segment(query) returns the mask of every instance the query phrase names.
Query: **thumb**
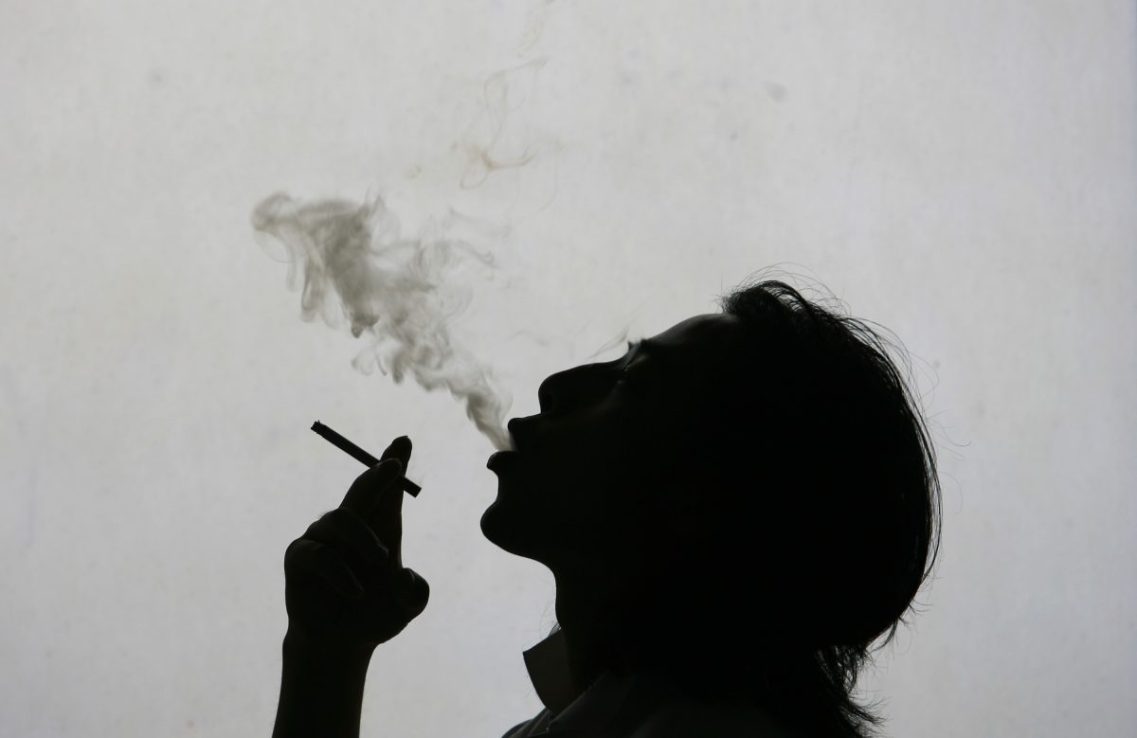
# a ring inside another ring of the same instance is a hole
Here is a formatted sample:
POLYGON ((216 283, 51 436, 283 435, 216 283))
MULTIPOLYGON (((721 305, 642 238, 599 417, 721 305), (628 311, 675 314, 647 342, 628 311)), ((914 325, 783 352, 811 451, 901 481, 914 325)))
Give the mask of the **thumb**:
POLYGON ((385 497, 395 496, 387 493, 403 472, 401 459, 388 458, 362 472, 351 485, 340 506, 350 510, 366 520, 379 501, 385 497))
POLYGON ((429 585, 425 579, 409 568, 404 568, 400 573, 395 589, 396 597, 410 620, 416 617, 425 609, 429 599, 430 589, 429 585))

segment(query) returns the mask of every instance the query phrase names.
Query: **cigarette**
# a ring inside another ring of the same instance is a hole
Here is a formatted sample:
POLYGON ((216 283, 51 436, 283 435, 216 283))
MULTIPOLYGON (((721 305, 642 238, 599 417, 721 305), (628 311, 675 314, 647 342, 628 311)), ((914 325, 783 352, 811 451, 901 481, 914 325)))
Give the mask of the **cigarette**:
MULTIPOLYGON (((319 421, 315 421, 311 428, 315 432, 329 442, 353 457, 368 467, 372 467, 378 464, 379 460, 346 438, 319 421)), ((419 485, 403 477, 401 481, 401 485, 403 490, 413 496, 417 496, 421 489, 419 485)))

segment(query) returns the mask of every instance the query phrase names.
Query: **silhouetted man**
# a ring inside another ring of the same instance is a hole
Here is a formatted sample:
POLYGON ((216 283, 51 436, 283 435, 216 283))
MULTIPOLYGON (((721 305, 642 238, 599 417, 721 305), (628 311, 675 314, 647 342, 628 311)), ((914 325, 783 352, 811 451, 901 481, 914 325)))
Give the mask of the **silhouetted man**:
MULTIPOLYGON (((508 423, 516 451, 495 453, 487 464, 498 477, 498 495, 480 519, 484 536, 508 552, 542 563, 555 575, 558 629, 523 655, 544 710, 509 730, 504 738, 539 736, 634 738, 737 736, 864 736, 880 719, 850 696, 872 643, 887 643, 929 572, 938 549, 939 493, 934 450, 915 401, 878 336, 862 322, 816 305, 782 282, 766 281, 733 292, 722 300, 722 312, 693 317, 633 345, 620 360, 579 366, 550 376, 539 387, 540 414, 508 423)), ((281 694, 274 736, 357 736, 364 677, 373 648, 398 634, 427 605, 429 586, 401 562, 401 478, 412 449, 405 436, 391 443, 380 464, 358 477, 340 507, 313 524, 285 553, 288 618, 281 694)))

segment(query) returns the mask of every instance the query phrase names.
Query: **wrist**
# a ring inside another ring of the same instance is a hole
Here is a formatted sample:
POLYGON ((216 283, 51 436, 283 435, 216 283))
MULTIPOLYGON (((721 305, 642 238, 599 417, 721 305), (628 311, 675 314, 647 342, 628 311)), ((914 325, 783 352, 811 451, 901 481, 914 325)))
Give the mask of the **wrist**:
POLYGON ((333 665, 360 666, 366 667, 374 650, 374 646, 349 643, 321 637, 316 637, 290 626, 287 630, 283 640, 282 649, 285 659, 297 659, 316 664, 333 665))
POLYGON ((372 649, 313 639, 291 627, 284 637, 281 687, 273 738, 311 738, 316 735, 325 738, 358 738, 364 688, 369 661, 372 649))

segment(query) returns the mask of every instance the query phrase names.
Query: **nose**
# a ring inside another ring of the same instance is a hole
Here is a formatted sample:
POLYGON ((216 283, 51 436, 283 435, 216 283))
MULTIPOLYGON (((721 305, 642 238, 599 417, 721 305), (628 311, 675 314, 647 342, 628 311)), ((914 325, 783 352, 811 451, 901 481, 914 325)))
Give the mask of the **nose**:
POLYGON ((549 413, 553 412, 554 402, 553 384, 555 379, 558 375, 554 374, 547 378, 539 385, 538 394, 539 408, 542 413, 549 413))
POLYGON ((588 398, 602 391, 606 385, 606 380, 602 365, 590 364, 555 373, 544 380, 538 388, 538 398, 540 409, 543 414, 550 414, 565 410, 588 400, 588 398))

